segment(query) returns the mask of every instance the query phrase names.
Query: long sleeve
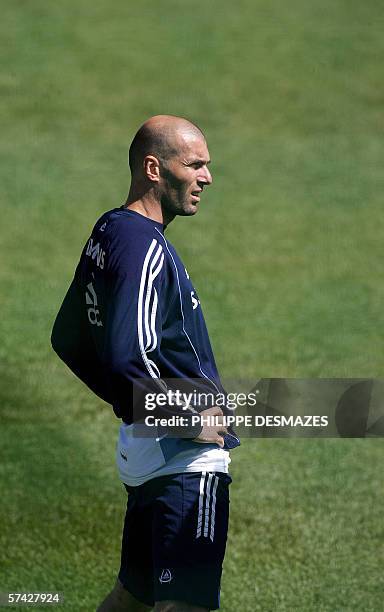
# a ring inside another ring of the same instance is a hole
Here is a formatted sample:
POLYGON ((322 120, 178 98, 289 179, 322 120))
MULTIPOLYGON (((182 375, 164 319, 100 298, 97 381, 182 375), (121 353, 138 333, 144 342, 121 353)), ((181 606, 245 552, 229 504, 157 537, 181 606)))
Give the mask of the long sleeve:
POLYGON ((162 246, 154 238, 144 244, 137 245, 133 242, 126 246, 123 253, 116 252, 104 277, 96 276, 92 283, 96 293, 100 292, 103 296, 100 306, 103 314, 101 326, 93 326, 92 330, 103 366, 108 375, 111 393, 119 408, 124 410, 131 390, 133 380, 145 378, 160 382, 161 374, 158 366, 162 329, 162 318, 160 300, 164 269, 164 254, 162 246))
POLYGON ((179 431, 172 427, 172 434, 182 437, 194 437, 201 432, 199 422, 192 427, 192 412, 175 405, 157 406, 151 413, 146 412, 144 405, 144 393, 163 392, 167 390, 162 379, 168 373, 163 371, 165 357, 161 355, 164 318, 170 301, 169 281, 166 277, 166 260, 163 240, 154 231, 140 232, 131 230, 129 226, 103 234, 99 224, 94 231, 84 250, 72 284, 57 317, 52 335, 52 343, 55 350, 77 376, 81 378, 95 393, 113 405, 115 414, 129 424, 149 414, 161 418, 178 414, 184 417, 185 426, 179 431))
MULTIPOLYGON (((95 276, 93 283, 96 292, 104 293, 104 303, 100 303, 102 325, 93 325, 93 331, 100 355, 100 359, 107 374, 109 385, 109 393, 113 398, 115 412, 127 415, 133 420, 140 420, 147 415, 143 399, 144 393, 163 392, 167 390, 162 375, 160 364, 163 320, 167 306, 165 253, 162 243, 156 238, 151 236, 139 241, 133 237, 129 243, 124 242, 124 249, 119 244, 110 246, 111 256, 104 275, 95 276)), ((201 425, 191 426, 192 414, 190 410, 184 411, 181 406, 157 406, 152 413, 154 417, 169 417, 178 413, 184 418, 185 426, 180 429, 173 427, 171 433, 188 437, 195 437, 201 430, 201 425)))
POLYGON ((51 343, 54 350, 76 376, 90 388, 95 394, 108 403, 112 404, 113 400, 108 391, 106 373, 94 348, 91 334, 84 305, 85 298, 84 293, 78 282, 76 274, 66 294, 55 320, 51 335, 51 343))

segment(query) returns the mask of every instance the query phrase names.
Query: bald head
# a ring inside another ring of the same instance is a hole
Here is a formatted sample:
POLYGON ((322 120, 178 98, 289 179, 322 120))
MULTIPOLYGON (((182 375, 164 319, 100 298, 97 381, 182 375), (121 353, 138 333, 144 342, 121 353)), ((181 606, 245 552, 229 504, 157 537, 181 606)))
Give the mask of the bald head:
POLYGON ((184 118, 168 115, 157 115, 147 120, 139 129, 132 142, 129 152, 129 164, 133 175, 125 207, 167 225, 176 216, 186 216, 193 215, 197 212, 203 188, 213 183, 209 168, 210 156, 205 138, 202 132, 196 125, 184 118))
POLYGON ((129 151, 129 165, 133 177, 143 166, 143 160, 148 155, 152 155, 159 159, 164 165, 168 160, 177 155, 184 143, 196 137, 205 139, 203 133, 196 125, 184 118, 170 115, 156 115, 147 120, 140 128, 136 134, 131 144, 129 151))

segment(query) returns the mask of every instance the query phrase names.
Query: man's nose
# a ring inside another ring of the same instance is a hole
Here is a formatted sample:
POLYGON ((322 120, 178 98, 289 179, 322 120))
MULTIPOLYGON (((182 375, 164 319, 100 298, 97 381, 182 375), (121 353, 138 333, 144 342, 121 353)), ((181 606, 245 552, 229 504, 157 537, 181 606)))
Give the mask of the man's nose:
POLYGON ((212 182, 213 181, 212 176, 207 166, 203 170, 202 168, 203 171, 198 180, 199 180, 206 185, 210 185, 212 182))

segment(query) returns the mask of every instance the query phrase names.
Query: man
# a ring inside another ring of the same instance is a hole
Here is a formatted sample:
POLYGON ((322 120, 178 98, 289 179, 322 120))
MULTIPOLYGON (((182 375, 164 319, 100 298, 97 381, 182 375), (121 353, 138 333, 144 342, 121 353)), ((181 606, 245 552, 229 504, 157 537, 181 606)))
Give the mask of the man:
POLYGON ((129 158, 132 180, 126 203, 120 208, 107 212, 99 219, 84 249, 74 278, 56 320, 52 335, 52 346, 70 368, 97 394, 112 405, 115 413, 122 421, 117 449, 117 462, 121 478, 129 494, 122 543, 121 565, 116 586, 98 608, 99 612, 147 610, 154 605, 157 612, 199 612, 219 607, 220 577, 226 542, 229 504, 228 487, 231 481, 228 473, 229 449, 239 444, 238 438, 224 426, 222 410, 216 406, 161 404, 153 414, 157 417, 183 416, 183 424, 163 428, 148 437, 140 435, 140 420, 145 411, 135 412, 135 383, 143 381, 138 388, 165 392, 165 380, 185 379, 198 382, 200 389, 218 392, 222 390, 197 294, 179 257, 164 235, 164 230, 176 215, 189 216, 197 212, 202 190, 213 182, 208 166, 210 159, 205 137, 197 126, 180 117, 160 115, 151 118, 139 129, 130 147, 129 158), (213 424, 199 420, 203 416, 217 416, 213 424))

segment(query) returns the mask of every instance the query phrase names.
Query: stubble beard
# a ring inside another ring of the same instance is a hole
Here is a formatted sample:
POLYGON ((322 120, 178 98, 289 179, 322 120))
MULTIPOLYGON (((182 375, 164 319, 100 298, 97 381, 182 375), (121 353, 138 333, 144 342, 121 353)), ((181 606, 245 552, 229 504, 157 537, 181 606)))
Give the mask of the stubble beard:
POLYGON ((198 207, 192 203, 188 203, 188 193, 184 193, 182 197, 176 197, 168 196, 164 194, 161 200, 162 209, 169 215, 176 216, 192 216, 197 213, 198 207))

